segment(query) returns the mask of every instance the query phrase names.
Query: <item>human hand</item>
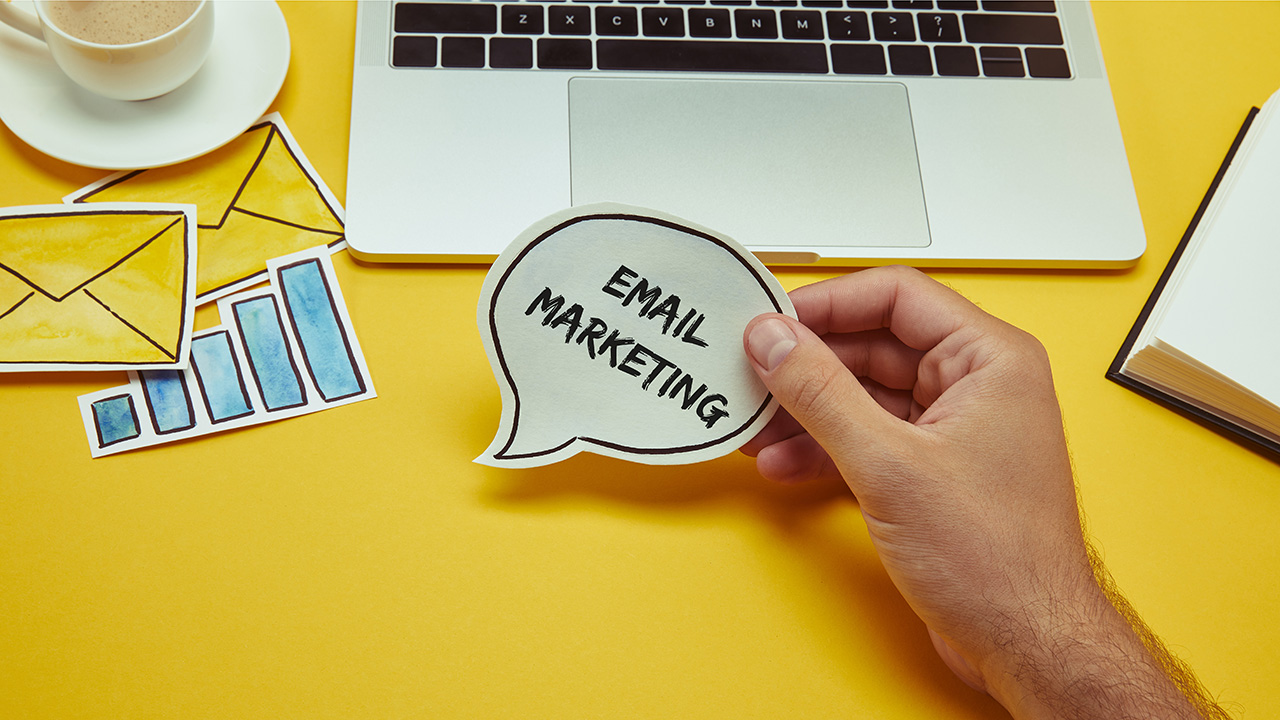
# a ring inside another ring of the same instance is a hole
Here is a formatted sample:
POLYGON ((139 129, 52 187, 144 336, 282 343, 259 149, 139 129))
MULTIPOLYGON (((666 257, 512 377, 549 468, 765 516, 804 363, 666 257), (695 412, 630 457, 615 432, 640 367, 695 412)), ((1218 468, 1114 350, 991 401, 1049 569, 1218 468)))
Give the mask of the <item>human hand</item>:
POLYGON ((858 500, 873 543, 892 581, 927 627, 941 657, 965 683, 990 693, 1017 717, 1062 713, 1063 696, 1079 694, 1138 663, 1149 670, 1145 690, 1161 693, 1171 704, 1141 708, 1191 708, 1100 588, 1078 515, 1075 485, 1047 354, 1036 338, 988 314, 954 292, 912 269, 893 267, 868 270, 801 288, 790 294, 800 321, 773 314, 754 319, 743 336, 753 367, 783 407, 772 422, 744 447, 764 477, 789 483, 834 473, 845 479, 858 500))

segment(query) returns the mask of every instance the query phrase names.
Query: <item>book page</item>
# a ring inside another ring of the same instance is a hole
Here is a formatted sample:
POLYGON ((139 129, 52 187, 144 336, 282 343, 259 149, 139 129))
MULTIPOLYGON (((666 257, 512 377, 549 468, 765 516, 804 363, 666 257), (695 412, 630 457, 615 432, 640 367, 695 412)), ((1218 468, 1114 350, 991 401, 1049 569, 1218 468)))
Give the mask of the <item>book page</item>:
POLYGON ((1188 266, 1154 333, 1160 345, 1196 359, 1201 365, 1249 389, 1274 404, 1280 404, 1280 375, 1274 371, 1280 352, 1280 202, 1280 127, 1275 118, 1277 101, 1274 97, 1259 115, 1249 135, 1256 135, 1247 154, 1237 158, 1236 177, 1210 225, 1202 229, 1206 234, 1188 266))

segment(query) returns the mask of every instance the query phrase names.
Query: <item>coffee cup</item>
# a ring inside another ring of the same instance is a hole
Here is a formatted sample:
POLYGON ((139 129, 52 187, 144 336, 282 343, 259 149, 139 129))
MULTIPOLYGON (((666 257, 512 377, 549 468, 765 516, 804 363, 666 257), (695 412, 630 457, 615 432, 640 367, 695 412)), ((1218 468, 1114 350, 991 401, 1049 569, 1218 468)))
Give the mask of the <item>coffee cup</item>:
POLYGON ((47 45, 55 63, 76 84, 94 93, 117 100, 141 100, 157 97, 175 89, 191 78, 202 67, 213 39, 213 0, 35 0, 35 15, 15 7, 5 0, 0 0, 0 21, 43 41, 47 45))

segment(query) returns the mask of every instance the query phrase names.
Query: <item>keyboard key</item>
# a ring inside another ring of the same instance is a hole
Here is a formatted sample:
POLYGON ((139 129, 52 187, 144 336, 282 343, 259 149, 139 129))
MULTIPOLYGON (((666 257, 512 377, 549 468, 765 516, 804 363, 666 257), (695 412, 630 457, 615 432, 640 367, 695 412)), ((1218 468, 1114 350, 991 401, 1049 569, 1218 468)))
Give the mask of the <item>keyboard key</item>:
POLYGON ((771 10, 753 10, 734 10, 734 16, 736 33, 737 37, 745 39, 774 39, 778 37, 776 14, 771 10))
POLYGON ((533 41, 529 38, 510 38, 496 37, 489 40, 489 64, 491 68, 514 69, 527 69, 533 67, 533 41))
POLYGON ((846 74, 887 75, 887 68, 883 47, 877 44, 832 44, 831 49, 832 70, 836 73, 846 74))
POLYGON ((392 56, 392 66, 397 67, 437 67, 437 38, 429 36, 398 36, 394 38, 392 56))
POLYGON ((503 34, 514 35, 541 35, 544 31, 544 20, 542 6, 525 2, 519 5, 505 5, 501 7, 501 26, 503 34))
POLYGON ((628 7, 608 6, 608 7, 595 7, 595 14, 596 34, 603 36, 634 36, 639 34, 638 21, 635 9, 628 7))
POLYGON ((1045 78, 1071 78, 1071 73, 1066 52, 1060 48, 1027 48, 1025 53, 1028 72, 1032 77, 1045 78))
POLYGON ((572 39, 542 38, 537 41, 537 63, 539 68, 546 69, 592 69, 592 48, 590 40, 582 39, 572 39))
POLYGON ((398 33, 475 34, 492 34, 497 32, 497 9, 495 5, 480 4, 407 3, 398 3, 395 7, 394 29, 398 33))
POLYGON ((880 41, 914 41, 916 38, 911 13, 872 13, 872 25, 874 29, 876 39, 880 41))
POLYGON ((599 69, 612 70, 663 71, 704 71, 743 72, 826 73, 828 69, 825 47, 820 43, 753 42, 727 43, 711 41, 657 40, 628 40, 600 39, 597 45, 599 69))
POLYGON ((894 75, 933 75, 933 69, 931 55, 927 46, 917 45, 891 45, 888 49, 890 65, 894 75))
POLYGON ((956 76, 977 77, 980 73, 976 54, 973 48, 969 46, 944 46, 936 46, 934 50, 937 72, 940 76, 956 76))
POLYGON ((947 13, 920 13, 916 15, 919 32, 920 40, 926 42, 961 42, 959 19, 956 15, 947 13))
POLYGON ((444 37, 441 43, 440 63, 442 67, 467 68, 481 68, 485 66, 485 39, 476 37, 444 37))
POLYGON ((505 4, 477 2, 396 2, 391 64, 396 67, 595 69, 651 71, 768 72, 821 73, 918 76, 1071 78, 1073 70, 1062 47, 997 47, 1002 46, 1060 46, 1065 43, 1054 0, 685 0, 547 0, 543 3, 509 1, 505 4), (701 42, 685 38, 744 40, 726 44, 701 42), (509 37, 484 39, 474 36, 500 33, 509 37), (881 11, 868 13, 844 8, 873 8, 881 11), (832 40, 829 55, 819 40, 832 40), (768 42, 778 38, 805 43, 768 42), (868 44, 874 39, 887 45, 868 44))
POLYGON ((1034 12, 1051 13, 1056 11, 1055 3, 1051 0, 983 0, 983 10, 999 12, 1034 12))
POLYGON ((854 41, 871 39, 869 22, 865 13, 857 12, 847 12, 827 11, 826 16, 828 38, 837 41, 854 41))
POLYGON ((591 17, 589 9, 570 6, 553 6, 548 9, 548 20, 550 35, 589 35, 591 31, 591 17))
POLYGON ((787 39, 806 39, 819 40, 823 39, 823 27, 821 14, 817 11, 805 11, 783 10, 781 14, 781 28, 782 36, 787 39))
POLYGON ((688 12, 689 27, 690 35, 694 37, 713 38, 728 38, 732 36, 732 30, 729 11, 724 9, 691 8, 688 12))
POLYGON ((685 33, 684 17, 682 9, 677 8, 655 7, 646 7, 641 10, 643 32, 646 36, 669 37, 683 37, 685 33))
POLYGON ((1013 47, 982 47, 979 52, 984 74, 989 77, 1024 77, 1025 73, 1019 48, 1013 47))
POLYGON ((971 43, 1060 45, 1064 43, 1057 17, 1052 16, 967 14, 963 18, 966 39, 971 43))

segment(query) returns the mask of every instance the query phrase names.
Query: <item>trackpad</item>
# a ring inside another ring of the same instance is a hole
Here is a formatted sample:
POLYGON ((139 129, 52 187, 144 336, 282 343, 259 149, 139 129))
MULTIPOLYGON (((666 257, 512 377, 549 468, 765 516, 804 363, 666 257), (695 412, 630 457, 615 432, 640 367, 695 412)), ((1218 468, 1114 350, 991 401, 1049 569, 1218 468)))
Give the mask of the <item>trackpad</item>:
POLYGON ((619 201, 667 211, 727 233, 750 247, 814 248, 821 254, 821 247, 923 247, 931 243, 905 86, 897 83, 798 82, 577 77, 569 82, 572 203, 619 201))

